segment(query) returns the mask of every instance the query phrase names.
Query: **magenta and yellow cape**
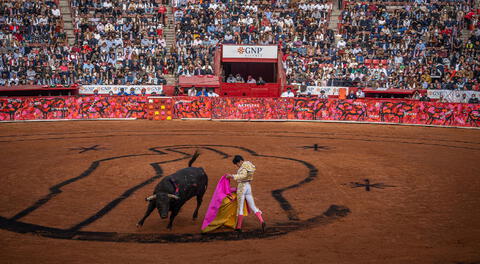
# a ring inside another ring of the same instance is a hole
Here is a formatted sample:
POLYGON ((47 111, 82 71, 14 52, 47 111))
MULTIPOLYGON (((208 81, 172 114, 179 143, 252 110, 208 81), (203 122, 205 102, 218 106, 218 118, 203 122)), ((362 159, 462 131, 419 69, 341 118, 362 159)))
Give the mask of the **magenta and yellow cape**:
MULTIPOLYGON (((233 188, 230 188, 230 180, 223 175, 220 179, 211 200, 201 228, 202 232, 210 232, 223 226, 231 228, 235 228, 236 223, 237 205, 237 199, 235 191, 237 191, 233 188)), ((245 202, 244 213, 245 217, 248 213, 247 207, 245 202)))

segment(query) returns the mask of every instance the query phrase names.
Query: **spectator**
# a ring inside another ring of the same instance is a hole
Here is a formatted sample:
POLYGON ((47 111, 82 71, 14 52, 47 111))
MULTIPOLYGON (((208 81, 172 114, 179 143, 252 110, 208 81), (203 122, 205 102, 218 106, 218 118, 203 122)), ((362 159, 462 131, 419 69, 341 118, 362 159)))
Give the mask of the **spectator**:
POLYGON ((421 96, 420 101, 422 101, 426 102, 430 101, 430 99, 426 93, 425 93, 421 96))
POLYGON ((136 89, 132 87, 131 89, 130 87, 130 94, 128 95, 135 96, 136 95, 135 90, 136 89))
POLYGON ((198 91, 196 94, 196 96, 208 96, 208 94, 206 90, 206 88, 202 88, 202 90, 198 91))
POLYGON ((245 80, 240 76, 242 75, 238 74, 236 76, 236 83, 245 83, 245 80))
POLYGON ((174 94, 172 95, 177 96, 183 96, 184 94, 181 89, 177 86, 175 86, 174 90, 174 94))
POLYGON ((165 14, 167 11, 166 7, 164 5, 160 5, 158 9, 158 15, 159 15, 163 25, 167 24, 166 23, 166 18, 165 14))
POLYGON ((188 96, 197 96, 197 92, 195 86, 192 86, 188 91, 188 96))
POLYGON ((220 96, 216 93, 215 92, 213 88, 212 88, 210 89, 209 90, 207 96, 210 97, 218 97, 220 96))
POLYGON ((117 94, 117 95, 122 96, 128 95, 128 93, 126 93, 124 88, 120 88, 120 90, 117 94))
POLYGON ((319 95, 318 96, 319 99, 324 99, 322 100, 328 99, 328 97, 325 92, 324 90, 321 90, 319 95))
POLYGON ((347 97, 347 99, 357 99, 357 98, 356 94, 352 91, 350 91, 347 97))
POLYGON ((247 83, 252 84, 256 84, 256 80, 250 75, 248 75, 247 79, 247 83))
POLYGON ((229 83, 235 83, 236 82, 236 78, 231 74, 229 74, 229 75, 226 82, 229 83))
POLYGON ((359 98, 365 98, 365 94, 362 89, 358 88, 356 93, 356 97, 359 98))
POLYGON ((288 89, 287 87, 287 91, 283 92, 281 95, 281 97, 294 97, 295 95, 291 90, 290 86, 288 89))
POLYGON ((265 85, 266 82, 265 82, 261 76, 259 76, 259 79, 258 79, 256 84, 259 85, 265 85))
POLYGON ((468 100, 468 103, 471 104, 477 104, 479 103, 479 99, 477 98, 475 94, 472 94, 471 98, 468 100))

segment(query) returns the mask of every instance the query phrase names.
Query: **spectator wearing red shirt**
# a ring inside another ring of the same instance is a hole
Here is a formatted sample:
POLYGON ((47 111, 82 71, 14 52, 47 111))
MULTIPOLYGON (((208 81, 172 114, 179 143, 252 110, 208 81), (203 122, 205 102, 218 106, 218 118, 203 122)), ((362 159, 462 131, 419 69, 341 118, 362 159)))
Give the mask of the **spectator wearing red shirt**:
POLYGON ((69 75, 69 69, 66 63, 64 63, 59 67, 60 73, 60 75, 63 79, 63 76, 66 76, 68 79, 69 75))
POLYGON ((473 30, 473 17, 475 14, 476 13, 472 10, 470 11, 464 16, 466 24, 467 24, 467 29, 472 30, 473 30))
POLYGON ((165 14, 167 11, 166 7, 164 5, 160 5, 160 7, 158 9, 158 13, 161 18, 161 20, 164 26, 165 24, 166 26, 166 16, 165 14))
POLYGON ((82 48, 82 52, 85 53, 89 53, 93 51, 93 49, 86 43, 85 42, 82 48))

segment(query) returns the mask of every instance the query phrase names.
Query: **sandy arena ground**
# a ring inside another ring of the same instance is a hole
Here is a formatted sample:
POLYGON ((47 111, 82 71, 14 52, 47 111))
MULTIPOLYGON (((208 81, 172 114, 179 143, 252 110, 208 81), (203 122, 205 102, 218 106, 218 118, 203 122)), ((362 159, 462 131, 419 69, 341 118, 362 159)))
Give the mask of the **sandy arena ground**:
POLYGON ((480 263, 480 130, 355 124, 183 121, 158 122, 149 121, 81 121, 73 122, 0 123, 0 263, 480 263), (254 216, 247 217, 242 236, 225 229, 207 236, 200 235, 200 226, 217 181, 222 174, 236 172, 230 157, 240 154, 258 166, 252 188, 257 205, 263 212, 269 228, 265 234, 258 233, 259 225, 254 216), (191 221, 196 199, 189 200, 177 217, 172 231, 166 230, 167 220, 161 220, 155 210, 140 230, 134 225, 144 214, 147 205, 144 200, 161 178, 187 165, 189 157, 197 148, 203 152, 194 165, 204 168, 209 176, 209 186, 197 221, 191 221))

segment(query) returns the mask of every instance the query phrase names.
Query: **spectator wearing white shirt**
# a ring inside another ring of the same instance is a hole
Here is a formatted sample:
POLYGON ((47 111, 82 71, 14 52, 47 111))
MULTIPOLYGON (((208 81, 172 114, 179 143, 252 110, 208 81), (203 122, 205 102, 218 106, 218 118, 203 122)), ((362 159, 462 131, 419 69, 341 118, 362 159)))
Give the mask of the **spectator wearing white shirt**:
POLYGON ((256 84, 256 81, 250 74, 247 78, 247 83, 254 84, 256 84))
POLYGON ((197 94, 197 92, 195 86, 192 86, 188 91, 188 96, 196 96, 197 94))
POLYGON ((328 96, 326 95, 324 90, 321 90, 319 95, 318 98, 320 99, 324 99, 322 100, 328 99, 328 96))
POLYGON ((231 74, 230 73, 226 81, 228 83, 236 83, 236 78, 231 74))
POLYGON ((365 93, 361 90, 363 89, 358 89, 356 93, 357 98, 365 98, 365 93))
POLYGON ((51 10, 53 16, 58 17, 61 15, 60 11, 56 5, 52 10, 52 12, 51 10))
POLYGON ((216 93, 215 93, 214 89, 210 89, 207 94, 208 97, 218 97, 220 96, 216 93))
POLYGON ((294 97, 295 95, 291 90, 291 88, 287 88, 287 91, 283 92, 281 95, 281 97, 294 97))

